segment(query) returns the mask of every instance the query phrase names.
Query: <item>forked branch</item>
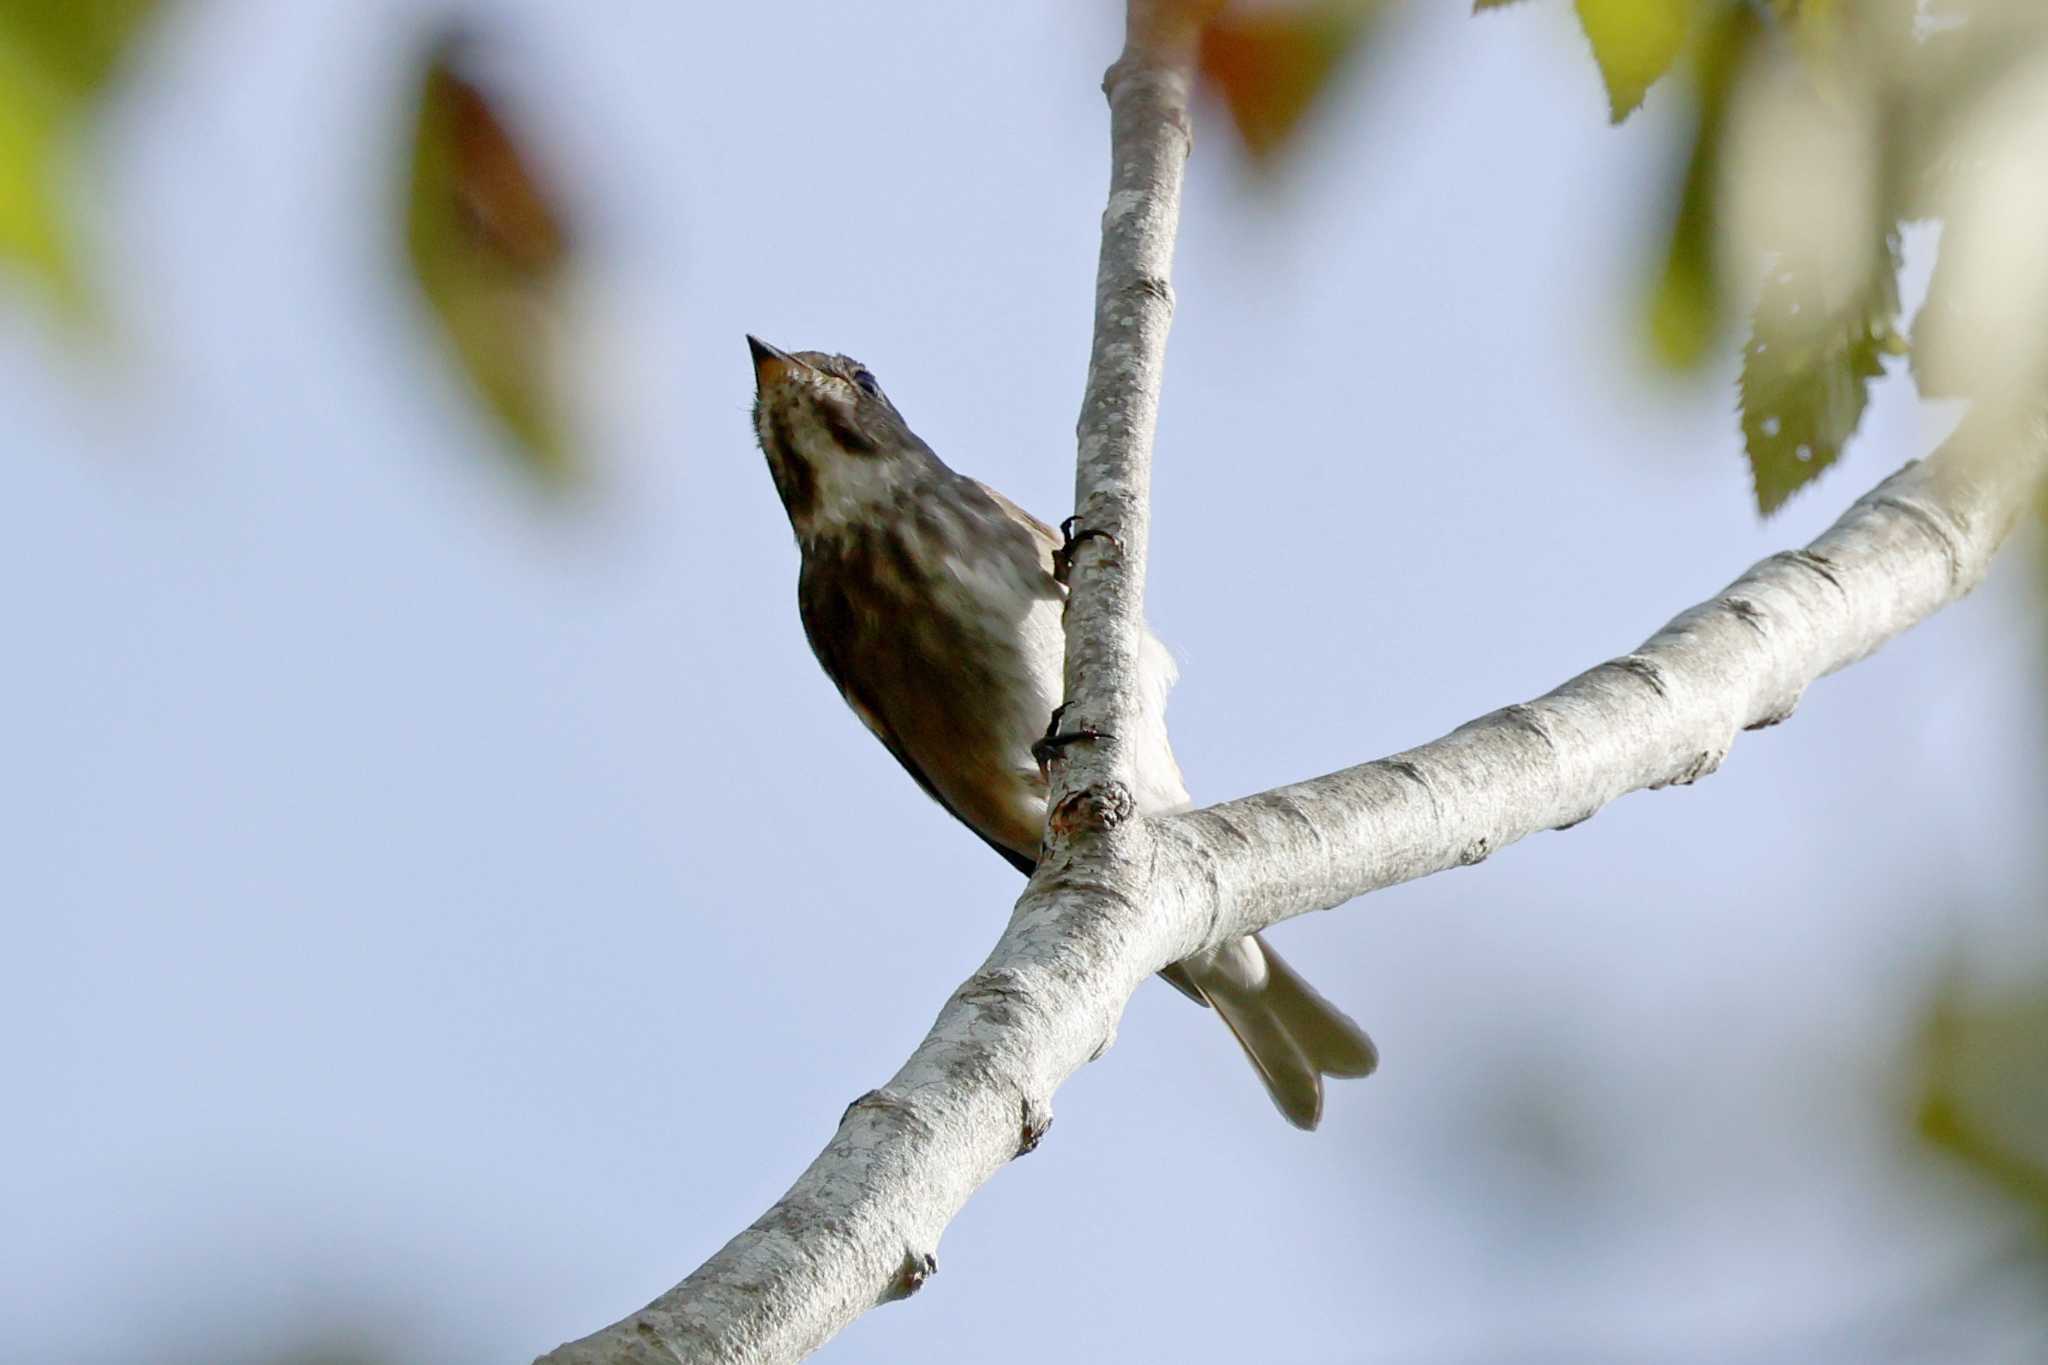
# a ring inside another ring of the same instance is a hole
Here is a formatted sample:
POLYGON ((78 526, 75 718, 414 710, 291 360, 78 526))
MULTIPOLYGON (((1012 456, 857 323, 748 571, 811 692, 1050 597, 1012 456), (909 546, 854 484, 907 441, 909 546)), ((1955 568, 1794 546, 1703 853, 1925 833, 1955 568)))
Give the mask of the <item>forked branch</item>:
MULTIPOLYGON (((948 999, 929 1035, 892 1079, 850 1105, 830 1143, 779 1202, 680 1284, 626 1319, 542 1357, 543 1365, 796 1361, 875 1305, 914 1293, 934 1271, 940 1234, 983 1182, 1045 1134, 1056 1087, 1109 1044, 1127 1001, 1142 980, 1170 962, 1290 916, 1481 858, 1535 831, 1574 824, 1633 789, 1689 783, 1715 770, 1740 732, 1783 721, 1814 679, 1850 664, 1976 585, 2039 477, 2048 443, 2032 425, 1964 429, 1943 452, 1884 481, 1811 546, 1768 558, 1711 600, 1683 613, 1636 651, 1592 669, 1538 700, 1497 711, 1417 750, 1183 816, 1143 819, 1128 807, 1129 778, 1115 744, 1068 746, 1056 768, 1048 855, 986 963, 948 999)), ((1133 0, 1127 50, 1110 74, 1113 172, 1098 282, 1095 340, 1079 434, 1077 506, 1083 527, 1109 533, 1076 544, 1067 649, 1068 722, 1114 731, 1130 702, 1141 616, 1149 460, 1171 303, 1169 273, 1187 137, 1187 96, 1199 8, 1179 0, 1133 0)))

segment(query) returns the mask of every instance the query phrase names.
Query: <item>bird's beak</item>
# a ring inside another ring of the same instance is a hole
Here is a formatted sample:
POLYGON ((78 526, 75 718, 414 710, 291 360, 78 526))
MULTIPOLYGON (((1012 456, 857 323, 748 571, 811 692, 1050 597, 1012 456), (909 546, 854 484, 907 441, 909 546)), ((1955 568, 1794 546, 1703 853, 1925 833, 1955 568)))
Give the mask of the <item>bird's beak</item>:
POLYGON ((803 367, 803 362, 783 351, 749 334, 747 340, 756 370, 757 387, 765 389, 782 378, 794 369, 803 367))

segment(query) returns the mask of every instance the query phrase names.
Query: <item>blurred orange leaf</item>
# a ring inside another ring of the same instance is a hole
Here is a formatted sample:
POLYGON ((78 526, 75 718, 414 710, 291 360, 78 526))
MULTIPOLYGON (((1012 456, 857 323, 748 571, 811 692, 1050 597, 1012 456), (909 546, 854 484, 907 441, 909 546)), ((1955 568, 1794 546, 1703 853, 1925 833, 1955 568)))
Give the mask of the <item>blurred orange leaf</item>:
POLYGON ((555 483, 573 471, 563 432, 556 353, 559 302, 570 257, 569 237, 556 199, 485 90, 464 69, 473 49, 467 38, 454 34, 437 41, 427 62, 419 97, 407 218, 409 262, 461 365, 481 396, 514 438, 511 449, 528 471, 555 483))
POLYGON ((1221 96, 1243 143, 1254 160, 1268 159, 1288 142, 1345 57, 1361 42, 1378 10, 1366 0, 1325 0, 1321 3, 1248 11, 1230 10, 1204 29, 1198 62, 1203 79, 1221 96))

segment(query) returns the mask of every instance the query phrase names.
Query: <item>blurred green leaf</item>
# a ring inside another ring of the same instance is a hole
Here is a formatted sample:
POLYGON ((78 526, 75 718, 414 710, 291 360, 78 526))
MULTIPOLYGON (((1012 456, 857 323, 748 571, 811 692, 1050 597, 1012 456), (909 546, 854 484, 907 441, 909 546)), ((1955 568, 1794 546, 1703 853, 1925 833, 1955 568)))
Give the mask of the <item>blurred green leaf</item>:
POLYGON ((1722 146, 1731 88, 1755 49, 1761 24, 1747 5, 1732 5, 1700 30, 1694 53, 1697 119, 1680 198, 1662 268, 1648 297, 1647 320, 1652 351, 1667 368, 1690 369, 1702 363, 1713 351, 1726 326, 1718 252, 1722 146))
POLYGON ((72 246, 70 212, 63 195, 69 143, 66 101, 39 68, 27 61, 21 48, 0 35, 0 257, 40 281, 68 311, 76 311, 83 303, 83 289, 72 246))
POLYGON ((1504 8, 1512 4, 1521 3, 1521 0, 1473 0, 1473 13, 1478 13, 1494 9, 1504 8))
POLYGON ((1575 0, 1581 25, 1591 44, 1608 93, 1612 121, 1618 124, 1642 104, 1649 88, 1668 71, 1683 50, 1697 0, 1575 0))
POLYGON ((1883 372, 1882 357, 1904 349, 1897 333, 1899 236, 1895 226, 1885 232, 1864 285, 1843 302, 1831 300, 1823 283, 1826 272, 1810 262, 1779 260, 1766 280, 1756 310, 1740 376, 1742 423, 1760 513, 1768 516, 1836 460, 1867 405, 1869 381, 1883 372))
POLYGON ((104 86, 132 39, 158 6, 157 0, 0 0, 0 28, 47 76, 78 97, 94 95, 104 86))
POLYGON ((39 281, 64 312, 78 317, 89 310, 89 298, 80 265, 68 188, 84 125, 129 43, 157 6, 156 0, 0 0, 0 258, 39 281))
POLYGON ((569 257, 567 236, 557 204, 484 91, 460 70, 471 51, 467 38, 452 34, 435 43, 423 73, 416 121, 406 231, 408 258, 462 368, 484 401, 514 438, 509 447, 524 469, 553 485, 574 473, 563 430, 555 349, 557 313, 569 257))
POLYGON ((1924 1140, 1979 1175, 2048 1222, 2048 983, 1998 1000, 1969 999, 1959 979, 1952 974, 1942 985, 1924 1018, 1920 1032, 1922 1075, 1914 1113, 1915 1128, 1924 1140))
POLYGON ((1243 144, 1254 161, 1266 161, 1288 143, 1341 64, 1366 39, 1381 7, 1373 0, 1321 0, 1317 3, 1242 11, 1230 9, 1204 29, 1199 52, 1199 70, 1204 81, 1221 96, 1243 144))

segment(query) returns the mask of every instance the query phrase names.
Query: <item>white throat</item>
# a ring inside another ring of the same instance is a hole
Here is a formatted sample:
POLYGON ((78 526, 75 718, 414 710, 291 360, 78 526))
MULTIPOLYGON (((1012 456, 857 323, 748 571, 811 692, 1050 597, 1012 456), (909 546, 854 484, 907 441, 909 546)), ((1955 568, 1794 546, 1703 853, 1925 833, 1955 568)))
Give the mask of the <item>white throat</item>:
POLYGON ((835 450, 812 464, 817 497, 809 519, 818 530, 834 530, 878 521, 877 510, 890 508, 907 488, 916 471, 909 463, 888 452, 869 455, 848 455, 835 450))

